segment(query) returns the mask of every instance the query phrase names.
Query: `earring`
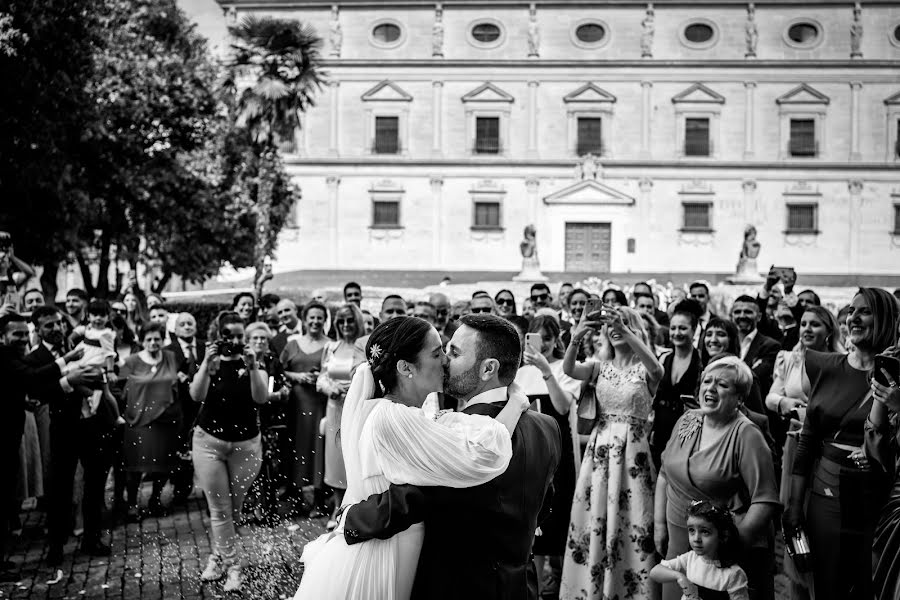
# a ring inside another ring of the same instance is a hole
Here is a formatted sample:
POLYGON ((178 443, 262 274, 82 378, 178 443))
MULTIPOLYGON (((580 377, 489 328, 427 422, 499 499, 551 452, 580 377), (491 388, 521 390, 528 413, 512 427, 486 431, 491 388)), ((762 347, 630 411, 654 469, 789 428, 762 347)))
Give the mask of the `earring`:
POLYGON ((408 374, 408 378, 412 378, 413 376, 412 374, 408 374))

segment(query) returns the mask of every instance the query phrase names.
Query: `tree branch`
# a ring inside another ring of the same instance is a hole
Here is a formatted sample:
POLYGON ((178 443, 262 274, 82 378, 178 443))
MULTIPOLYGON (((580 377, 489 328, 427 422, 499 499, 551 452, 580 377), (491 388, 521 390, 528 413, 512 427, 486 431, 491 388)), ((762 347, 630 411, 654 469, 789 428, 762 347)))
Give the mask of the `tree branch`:
POLYGON ((88 297, 93 297, 95 293, 95 288, 93 284, 93 278, 89 268, 89 266, 82 252, 80 250, 75 253, 83 281, 83 285, 88 297))

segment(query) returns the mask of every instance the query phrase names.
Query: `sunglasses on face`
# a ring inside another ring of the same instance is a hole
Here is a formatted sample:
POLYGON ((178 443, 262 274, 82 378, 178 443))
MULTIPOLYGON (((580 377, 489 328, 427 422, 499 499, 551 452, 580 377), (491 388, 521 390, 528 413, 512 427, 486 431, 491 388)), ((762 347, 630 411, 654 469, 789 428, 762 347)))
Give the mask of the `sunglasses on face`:
POLYGON ((488 307, 482 307, 480 308, 472 308, 471 311, 472 314, 491 313, 492 309, 488 307))
POLYGON ((505 298, 501 298, 496 300, 497 305, 506 305, 510 306, 514 305, 514 300, 512 299, 505 298))
POLYGON ((545 293, 541 294, 531 295, 531 300, 534 301, 543 301, 549 298, 549 294, 545 293))

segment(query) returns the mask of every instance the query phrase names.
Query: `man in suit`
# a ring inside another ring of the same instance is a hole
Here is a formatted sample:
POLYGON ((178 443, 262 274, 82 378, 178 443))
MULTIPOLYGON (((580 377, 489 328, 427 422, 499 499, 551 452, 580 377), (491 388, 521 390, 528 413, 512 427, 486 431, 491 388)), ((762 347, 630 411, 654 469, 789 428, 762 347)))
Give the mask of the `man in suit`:
MULTIPOLYGON (((468 489, 422 488, 406 485, 392 485, 389 490, 350 507, 347 512, 344 533, 346 541, 351 544, 375 538, 386 539, 424 519, 426 533, 419 561, 412 595, 412 599, 537 599, 537 576, 531 551, 535 533, 543 510, 549 510, 552 480, 561 456, 560 430, 553 419, 534 411, 526 411, 521 417, 512 437, 512 457, 506 472, 488 483, 468 489)), ((520 344, 516 330, 508 321, 493 315, 465 315, 448 346, 449 363, 445 372, 445 392, 459 399, 463 412, 496 417, 507 401, 507 387, 514 379, 519 364, 520 344)))
POLYGON ((190 435, 200 406, 191 399, 189 388, 191 381, 205 355, 205 346, 196 336, 197 327, 195 318, 190 313, 184 312, 176 316, 174 332, 170 335, 166 349, 176 356, 178 367, 178 389, 177 400, 181 405, 183 418, 181 430, 179 434, 185 458, 181 462, 179 467, 170 477, 173 487, 173 503, 184 503, 192 492, 194 474, 192 462, 186 453, 190 448, 190 435))
POLYGON ((730 317, 738 329, 742 360, 748 365, 759 380, 761 394, 764 399, 772 384, 775 359, 781 348, 780 342, 765 335, 758 330, 757 325, 760 319, 760 310, 754 297, 743 295, 737 298, 733 304, 730 317))
MULTIPOLYGON (((101 519, 104 502, 104 488, 109 468, 108 441, 113 431, 113 422, 109 415, 101 412, 104 403, 94 412, 82 391, 68 387, 39 394, 34 398, 50 404, 51 485, 48 510, 49 548, 47 559, 48 565, 57 566, 62 562, 64 545, 71 531, 72 499, 76 467, 80 460, 84 474, 84 485, 82 503, 84 530, 81 547, 84 552, 96 556, 110 556, 110 547, 102 542, 101 519)), ((54 363, 65 353, 62 318, 58 310, 53 307, 44 306, 36 309, 31 316, 40 344, 24 359, 28 365, 38 367, 54 363)))
POLYGON ((29 346, 29 329, 25 318, 16 314, 8 314, 0 318, 0 381, 4 382, 0 396, 0 479, 3 483, 0 493, 0 561, 0 581, 16 581, 19 574, 9 572, 12 565, 5 561, 10 531, 10 524, 17 517, 18 511, 16 492, 19 469, 19 450, 24 428, 26 404, 26 395, 39 395, 53 392, 63 387, 70 388, 74 385, 100 384, 100 372, 90 373, 88 368, 79 368, 63 376, 66 363, 79 358, 82 352, 72 352, 61 358, 40 367, 29 366, 24 360, 29 346))

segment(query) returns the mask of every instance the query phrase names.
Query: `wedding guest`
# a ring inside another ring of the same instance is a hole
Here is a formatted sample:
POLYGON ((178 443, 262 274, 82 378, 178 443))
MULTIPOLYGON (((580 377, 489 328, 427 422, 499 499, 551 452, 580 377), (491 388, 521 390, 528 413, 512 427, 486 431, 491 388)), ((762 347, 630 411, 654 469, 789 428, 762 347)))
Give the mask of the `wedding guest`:
POLYGON ((359 307, 361 305, 362 295, 361 286, 355 282, 349 282, 344 286, 343 291, 344 302, 354 304, 359 307))
POLYGON ((534 283, 530 289, 530 299, 533 310, 536 311, 541 308, 550 306, 553 300, 550 292, 550 288, 544 283, 534 283))
POLYGON ((669 323, 669 316, 667 312, 659 309, 659 297, 649 283, 645 282, 640 282, 635 284, 632 293, 637 307, 637 298, 641 295, 646 295, 650 297, 653 307, 653 316, 660 325, 667 328, 669 323))
MULTIPOLYGON (((432 325, 436 325, 436 310, 434 306, 428 302, 423 300, 415 302, 412 316, 423 319, 432 325)), ((359 331, 361 336, 364 332, 365 325, 363 321, 363 328, 359 331)))
POLYGON ((535 314, 535 308, 531 298, 526 298, 523 300, 522 315, 523 317, 529 320, 533 318, 535 314))
POLYGON ((517 315, 517 312, 514 294, 510 290, 502 289, 494 296, 494 302, 497 308, 497 315, 508 318, 517 315))
POLYGON ((688 289, 689 293, 689 297, 699 303, 704 311, 700 319, 696 337, 694 341, 695 346, 699 347, 701 343, 699 336, 705 330, 714 314, 709 305, 710 299, 710 292, 708 283, 704 281, 695 281, 690 284, 688 289))
POLYGON ((323 352, 320 375, 317 380, 317 390, 327 396, 325 436, 325 461, 324 482, 335 490, 335 503, 332 517, 326 525, 330 531, 337 525, 336 518, 346 487, 346 476, 343 458, 338 445, 337 434, 340 426, 343 403, 350 385, 353 369, 365 360, 365 354, 359 352, 355 344, 364 331, 364 322, 359 308, 353 304, 346 304, 339 308, 335 316, 335 322, 338 332, 338 339, 327 344, 323 352))
POLYGON ((89 299, 88 295, 83 289, 77 288, 72 288, 66 292, 65 307, 65 312, 70 328, 73 329, 78 326, 84 326, 87 322, 87 306, 89 299))
POLYGON ((784 522, 788 532, 803 528, 816 555, 813 565, 814 592, 817 600, 873 597, 871 562, 875 526, 887 496, 887 486, 884 471, 871 467, 863 449, 866 418, 872 410, 874 400, 870 382, 875 356, 897 343, 898 307, 895 299, 886 291, 876 288, 860 288, 853 299, 847 321, 852 348, 849 354, 822 353, 806 350, 805 365, 810 382, 809 399, 792 471, 791 486, 784 522))
POLYGON ((451 307, 451 310, 449 320, 454 321, 459 320, 463 316, 470 314, 470 307, 471 309, 470 301, 465 300, 455 302, 451 307))
MULTIPOLYGON (((729 356, 740 356, 739 331, 732 321, 713 315, 702 335, 703 342, 700 348, 701 365, 704 369, 717 360, 729 356)), ((751 388, 743 402, 744 406, 758 415, 761 419, 765 420, 765 408, 759 382, 754 373, 751 388)))
POLYGON ((155 293, 151 293, 146 295, 146 305, 148 310, 149 310, 158 305, 165 303, 164 298, 159 294, 155 293))
POLYGON ((146 308, 141 297, 137 294, 133 292, 127 292, 124 296, 122 301, 127 310, 126 321, 130 329, 136 335, 139 330, 147 319, 146 308))
MULTIPOLYGON (((436 326, 439 332, 443 335, 443 330, 449 319, 450 306, 450 301, 447 295, 440 292, 429 294, 428 301, 435 307, 436 313, 436 326)), ((379 323, 375 323, 376 327, 379 323)))
MULTIPOLYGON (((797 444, 797 439, 804 420, 811 386, 804 363, 806 350, 835 353, 842 350, 838 342, 839 334, 835 317, 825 307, 813 306, 802 314, 800 325, 800 340, 793 350, 779 352, 775 362, 773 384, 765 401, 767 409, 789 423, 782 456, 782 470, 780 488, 780 501, 787 506, 791 475, 797 444)), ((784 570, 790 582, 792 599, 797 600, 809 598, 809 582, 805 576, 797 571, 789 553, 784 554, 784 570)))
POLYGON ((204 358, 191 384, 190 390, 193 400, 202 403, 193 438, 192 458, 198 482, 205 494, 210 512, 211 553, 200 577, 202 581, 218 581, 227 571, 227 580, 222 589, 226 592, 239 592, 243 582, 243 562, 235 546, 236 531, 235 522, 240 520, 244 496, 260 470, 262 455, 258 418, 258 406, 268 402, 268 374, 263 370, 253 350, 243 347, 244 331, 243 317, 232 311, 222 311, 212 324, 204 358))
POLYGON ((603 312, 599 322, 586 321, 584 315, 574 330, 565 355, 563 370, 569 376, 584 381, 596 381, 597 422, 589 438, 576 484, 563 571, 560 598, 583 598, 587 589, 590 598, 645 597, 651 592, 647 574, 657 562, 652 547, 654 473, 647 436, 653 396, 665 372, 650 349, 641 319, 633 309, 624 306, 603 312), (610 360, 575 364, 578 345, 591 328, 600 328, 600 335, 608 337, 613 356, 610 360))
POLYGON ((378 319, 368 310, 362 310, 365 326, 365 335, 370 335, 378 325, 379 323, 378 319))
MULTIPOLYGON (((750 392, 754 374, 737 356, 726 356, 710 364, 702 373, 699 397, 700 409, 686 411, 679 419, 662 457, 662 466, 655 489, 654 534, 657 551, 672 560, 690 550, 686 525, 688 508, 694 499, 706 500, 726 507, 734 515, 739 535, 745 550, 738 563, 748 576, 750 600, 771 600, 774 596, 772 547, 774 543, 772 520, 779 506, 776 482, 772 458, 762 433, 739 409, 750 392)), ((663 588, 663 600, 678 600, 682 591, 677 585, 669 584, 663 588)))
MULTIPOLYGON (((119 414, 124 414, 126 407, 124 393, 125 380, 118 377, 127 359, 141 351, 142 347, 138 343, 135 335, 128 325, 124 315, 116 313, 110 320, 112 326, 116 333, 115 343, 116 359, 116 377, 112 378, 110 388, 118 404, 119 414)), ((124 431, 128 423, 116 427, 110 439, 109 454, 114 476, 113 510, 118 514, 127 513, 128 504, 125 495, 127 484, 127 473, 124 458, 124 431)))
POLYGON ((261 432, 262 462, 259 474, 255 479, 245 497, 244 512, 253 515, 258 524, 273 525, 277 518, 278 487, 281 482, 282 467, 286 457, 282 450, 285 446, 282 438, 286 437, 286 413, 285 406, 289 391, 288 382, 280 363, 268 347, 273 333, 264 322, 256 322, 246 326, 244 338, 246 346, 256 355, 261 367, 268 375, 268 401, 259 408, 259 424, 261 432))
POLYGON ((536 348, 523 343, 523 361, 514 381, 532 402, 532 407, 539 412, 549 415, 557 422, 562 440, 562 454, 553 481, 554 491, 550 514, 540 527, 540 533, 536 536, 533 549, 538 575, 544 574, 544 559, 549 559, 552 575, 550 580, 540 582, 542 590, 558 591, 574 490, 577 469, 575 447, 576 441, 571 427, 570 408, 580 392, 580 383, 563 372, 563 353, 560 341, 560 327, 553 318, 538 315, 528 326, 527 332, 539 334, 541 338, 540 346, 536 348))
POLYGON ((238 314, 246 325, 255 320, 257 310, 255 296, 250 292, 240 292, 233 297, 231 310, 238 314))
POLYGON ((279 327, 278 331, 270 341, 271 350, 278 356, 283 352, 290 338, 295 335, 302 334, 303 330, 300 319, 298 315, 298 307, 291 299, 282 299, 277 304, 275 308, 279 322, 279 327))
POLYGON ((496 310, 493 300, 489 295, 484 294, 474 297, 470 302, 470 314, 495 314, 496 310))
POLYGON ((176 400, 178 376, 178 363, 174 354, 162 348, 166 333, 164 325, 152 322, 144 326, 139 335, 142 350, 126 359, 119 372, 119 378, 125 380, 124 388, 125 406, 124 418, 128 426, 124 432, 124 456, 128 478, 127 483, 128 521, 137 523, 140 519, 138 492, 144 475, 153 482, 152 492, 147 505, 147 513, 152 517, 166 514, 161 502, 163 487, 171 472, 179 466, 179 433, 183 416, 180 405, 176 400))
POLYGON ((604 304, 620 307, 627 307, 628 303, 627 298, 624 292, 618 289, 609 288, 604 291, 602 295, 602 300, 604 304))
POLYGON ((572 291, 568 296, 567 301, 567 309, 573 325, 578 323, 581 319, 584 310, 587 304, 589 297, 588 291, 578 288, 572 291))
POLYGON ((669 326, 669 335, 673 351, 662 359, 664 374, 653 401, 654 417, 650 439, 651 450, 656 468, 660 467, 662 453, 669 441, 675 424, 685 410, 685 398, 693 402, 702 369, 700 353, 692 346, 701 313, 701 306, 695 301, 686 299, 675 305, 669 326))
POLYGON ((747 295, 741 295, 734 301, 731 311, 731 318, 737 327, 739 335, 740 349, 740 356, 748 365, 757 377, 759 381, 763 395, 767 394, 772 382, 772 375, 775 358, 780 349, 780 345, 777 341, 762 334, 757 328, 760 317, 760 310, 754 298, 747 295))
POLYGON ((840 341, 848 352, 851 348, 851 344, 849 340, 849 328, 847 324, 847 319, 851 311, 851 305, 845 305, 838 312, 837 317, 840 333, 840 341))
POLYGON ((42 290, 36 288, 32 288, 24 291, 22 298, 22 308, 25 313, 29 314, 38 306, 45 305, 45 299, 42 290))
POLYGON ((319 430, 321 421, 325 418, 326 398, 316 391, 316 386, 325 347, 329 340, 323 333, 327 310, 324 304, 313 301, 303 307, 302 316, 306 333, 288 342, 280 357, 287 378, 292 383, 291 394, 288 405, 288 439, 293 451, 289 455, 290 459, 289 474, 291 491, 299 498, 301 492, 314 492, 313 507, 304 507, 304 512, 310 512, 311 508, 321 509, 324 505, 324 439, 319 430))
POLYGON ((190 383, 204 357, 205 345, 198 339, 196 319, 189 313, 183 312, 176 317, 174 331, 166 348, 174 354, 178 367, 178 379, 176 400, 180 407, 182 418, 179 434, 179 457, 178 466, 171 476, 173 487, 173 504, 183 504, 188 498, 193 488, 194 473, 192 463, 189 456, 192 440, 192 431, 199 409, 190 396, 190 383))

